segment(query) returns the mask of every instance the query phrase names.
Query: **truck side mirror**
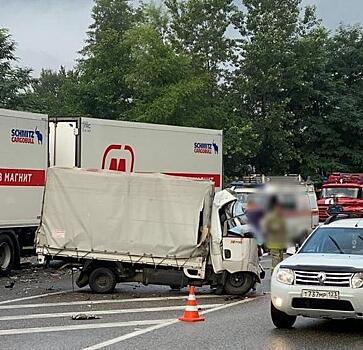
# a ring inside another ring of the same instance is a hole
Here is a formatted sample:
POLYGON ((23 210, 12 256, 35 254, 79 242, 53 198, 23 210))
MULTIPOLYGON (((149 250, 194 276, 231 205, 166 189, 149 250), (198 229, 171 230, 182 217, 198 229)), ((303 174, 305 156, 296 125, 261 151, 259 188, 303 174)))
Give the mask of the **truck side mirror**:
POLYGON ((327 213, 331 216, 337 215, 343 213, 344 210, 342 206, 338 204, 332 204, 331 206, 330 204, 327 210, 327 213))
POLYGON ((286 253, 287 255, 291 256, 296 254, 296 247, 294 246, 287 248, 286 253))

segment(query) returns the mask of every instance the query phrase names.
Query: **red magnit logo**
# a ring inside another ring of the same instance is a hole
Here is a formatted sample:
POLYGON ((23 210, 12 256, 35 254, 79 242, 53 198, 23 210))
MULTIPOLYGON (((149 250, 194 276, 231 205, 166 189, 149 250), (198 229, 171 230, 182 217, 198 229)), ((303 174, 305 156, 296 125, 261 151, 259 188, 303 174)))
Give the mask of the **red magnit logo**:
POLYGON ((35 130, 19 129, 11 129, 11 134, 10 138, 12 143, 34 144, 43 144, 43 135, 36 127, 35 130))
POLYGON ((130 145, 125 145, 113 144, 108 146, 105 150, 103 155, 101 168, 111 170, 125 172, 133 172, 134 170, 135 157, 135 153, 133 149, 130 145))

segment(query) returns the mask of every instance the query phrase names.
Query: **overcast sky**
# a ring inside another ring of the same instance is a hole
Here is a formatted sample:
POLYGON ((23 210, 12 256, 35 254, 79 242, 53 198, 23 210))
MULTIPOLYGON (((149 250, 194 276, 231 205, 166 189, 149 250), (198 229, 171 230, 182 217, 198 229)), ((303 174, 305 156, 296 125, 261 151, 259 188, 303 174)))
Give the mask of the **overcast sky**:
MULTIPOLYGON (((42 67, 58 69, 60 65, 64 65, 68 68, 72 68, 77 57, 77 52, 83 45, 88 27, 91 22, 91 10, 94 0, 0 0, 0 27, 8 28, 18 44, 17 55, 21 59, 20 64, 33 68, 36 76, 42 67)), ((348 24, 363 23, 363 0, 303 0, 303 4, 316 4, 318 16, 322 18, 325 25, 333 30, 341 23, 348 24)))

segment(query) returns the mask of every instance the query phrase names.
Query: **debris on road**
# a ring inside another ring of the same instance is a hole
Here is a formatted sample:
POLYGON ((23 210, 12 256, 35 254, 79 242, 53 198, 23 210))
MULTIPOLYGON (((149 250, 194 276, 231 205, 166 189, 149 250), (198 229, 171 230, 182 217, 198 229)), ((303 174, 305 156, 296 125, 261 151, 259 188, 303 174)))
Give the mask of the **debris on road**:
POLYGON ((14 287, 15 283, 15 281, 9 281, 5 286, 5 288, 12 289, 14 287))
POLYGON ((101 319, 102 317, 92 314, 77 314, 72 316, 72 320, 86 320, 97 319, 101 319))

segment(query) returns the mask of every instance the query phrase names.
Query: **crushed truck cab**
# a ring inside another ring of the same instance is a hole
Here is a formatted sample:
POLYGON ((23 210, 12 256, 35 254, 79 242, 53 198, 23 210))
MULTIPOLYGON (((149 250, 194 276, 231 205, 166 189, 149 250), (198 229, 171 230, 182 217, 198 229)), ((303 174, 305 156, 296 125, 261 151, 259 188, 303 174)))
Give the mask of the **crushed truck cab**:
POLYGON ((253 237, 237 235, 229 232, 228 227, 236 225, 237 218, 227 218, 223 210, 237 198, 227 191, 214 192, 214 184, 210 181, 199 181, 160 174, 129 174, 110 171, 87 171, 82 169, 58 168, 49 168, 47 175, 41 224, 37 233, 37 252, 41 261, 46 257, 60 257, 81 263, 83 267, 77 283, 81 287, 89 285, 94 292, 103 293, 112 291, 118 282, 140 282, 146 285, 151 284, 169 285, 173 288, 180 288, 189 284, 214 286, 231 294, 243 294, 248 292, 260 278, 260 273, 256 241, 253 237))

